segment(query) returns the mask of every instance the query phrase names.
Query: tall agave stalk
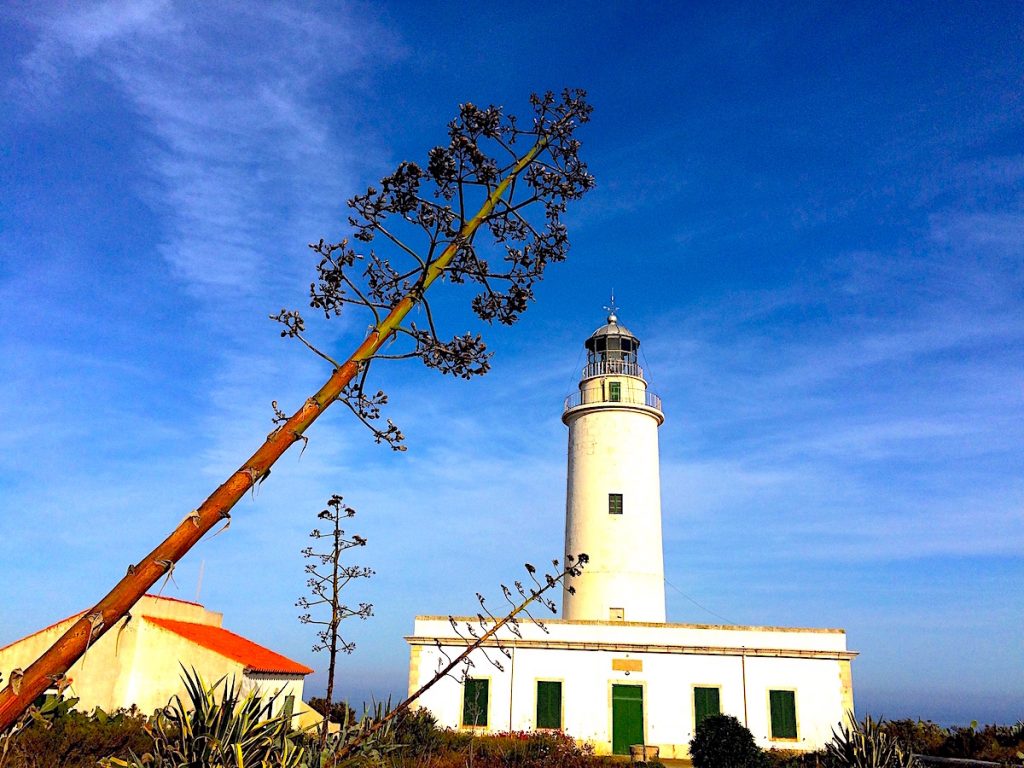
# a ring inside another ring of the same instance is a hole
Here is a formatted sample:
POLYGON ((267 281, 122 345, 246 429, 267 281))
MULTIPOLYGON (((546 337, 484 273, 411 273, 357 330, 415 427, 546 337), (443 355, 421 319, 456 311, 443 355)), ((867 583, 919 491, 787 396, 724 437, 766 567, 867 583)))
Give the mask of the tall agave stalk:
POLYGON ((449 125, 450 144, 431 151, 427 169, 405 162, 376 189, 351 199, 356 240, 367 243, 376 237, 412 264, 397 269, 372 251, 361 255, 342 243, 312 245, 321 258, 318 284, 311 285, 311 305, 330 318, 352 303, 373 314, 371 329, 361 344, 342 363, 312 346, 304 339, 305 324, 297 312, 282 311, 276 318, 286 326, 283 335, 297 338, 330 363, 333 370, 326 383, 289 418, 275 408, 277 426, 255 453, 197 508, 186 515, 167 538, 138 562, 128 566, 126 575, 26 670, 15 670, 0 695, 0 731, 4 730, 48 687, 61 684, 68 669, 86 652, 89 646, 127 615, 130 608, 210 530, 230 517, 230 510, 249 490, 266 479, 276 461, 298 440, 330 405, 340 400, 374 431, 375 439, 394 445, 402 436, 393 425, 380 431, 371 425, 386 397, 364 395, 362 388, 370 362, 381 357, 415 357, 444 373, 467 377, 486 372, 490 364, 481 339, 468 334, 443 343, 438 337, 425 293, 443 276, 453 283, 475 283, 483 289, 472 301, 473 311, 484 320, 512 324, 533 297, 532 284, 541 278, 547 263, 564 260, 569 241, 559 218, 569 200, 579 199, 594 183, 579 157, 575 129, 590 118, 583 91, 564 91, 560 99, 551 94, 533 97, 533 123, 522 126, 495 106, 484 109, 462 104, 459 117, 449 125), (481 256, 473 239, 482 228, 493 236, 492 246, 505 251, 494 265, 481 256), (400 226, 411 226, 423 243, 418 250, 397 235, 388 215, 400 226), (405 327, 402 322, 417 305, 423 307, 428 328, 405 327), (382 347, 398 338, 415 346, 405 355, 381 354, 382 347), (351 275, 357 260, 366 265, 362 284, 351 275), (544 223, 527 218, 528 209, 542 210, 544 223), (420 191, 428 183, 435 187, 432 196, 420 191), (497 160, 483 151, 496 146, 497 160))
MULTIPOLYGON (((570 577, 578 577, 590 559, 586 552, 575 556, 567 555, 565 562, 551 561, 557 572, 545 574, 542 581, 535 576, 537 569, 526 563, 526 568, 535 586, 530 588, 517 581, 513 584, 522 600, 516 604, 512 590, 502 584, 504 597, 511 607, 510 611, 498 619, 486 606, 484 598, 478 593, 477 598, 486 616, 478 614, 478 623, 467 622, 464 635, 454 618, 449 617, 453 629, 466 643, 466 647, 452 659, 441 649, 448 662, 440 661, 436 674, 385 715, 358 732, 340 744, 334 756, 336 760, 344 760, 358 753, 366 742, 374 740, 422 696, 445 677, 452 677, 464 684, 471 663, 470 656, 476 651, 492 644, 508 658, 512 658, 505 644, 509 638, 502 638, 501 631, 506 630, 515 638, 522 638, 519 616, 524 615, 540 627, 544 625, 530 613, 530 607, 536 603, 555 613, 555 602, 546 594, 559 587, 570 577), (452 674, 461 670, 460 676, 452 674)), ((501 663, 490 658, 485 652, 483 657, 499 670, 503 669, 501 663)), ((569 590, 574 594, 576 589, 570 586, 569 590)))

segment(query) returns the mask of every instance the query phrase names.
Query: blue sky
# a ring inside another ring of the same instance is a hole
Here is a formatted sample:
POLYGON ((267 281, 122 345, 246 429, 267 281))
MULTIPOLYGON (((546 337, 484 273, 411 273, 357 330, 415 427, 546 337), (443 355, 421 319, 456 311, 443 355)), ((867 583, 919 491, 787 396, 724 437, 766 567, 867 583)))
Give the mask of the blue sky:
MULTIPOLYGON (((549 272, 534 306, 514 328, 488 331, 494 370, 480 381, 451 381, 409 362, 376 367, 374 382, 393 397, 389 414, 409 437, 405 455, 377 446, 342 409, 319 421, 304 456, 289 452, 256 495, 238 505, 230 530, 194 548, 164 593, 193 600, 203 563, 202 600, 233 629, 321 669, 293 603, 303 592, 301 549, 328 495, 340 492, 359 512, 354 528, 371 542, 358 558, 379 573, 350 596, 377 605, 374 619, 349 627, 358 651, 343 661, 338 684, 354 700, 403 692, 413 615, 469 611, 474 594, 519 577, 522 562, 560 556, 564 517, 565 430, 559 420, 562 399, 574 386, 581 347, 614 287, 622 321, 641 337, 651 386, 663 397, 668 418, 660 433, 669 619, 847 628, 859 712, 950 721, 1013 721, 1024 716, 1024 478, 1024 268, 1024 184, 1021 5, 1013 3, 843 6, 815 4, 443 4, 217 4, 98 2, 13 4, 0 11, 0 352, 0 645, 91 604, 251 453, 271 427, 271 399, 295 409, 328 373, 310 354, 280 338, 268 313, 302 305, 313 267, 305 243, 346 235, 344 202, 404 159, 423 159, 460 102, 496 103, 523 113, 531 90, 588 88, 596 113, 580 137, 599 187, 569 214, 572 257, 549 272)), ((354 346, 366 321, 356 315, 314 328, 319 340, 341 355, 354 346)), ((466 307, 437 295, 450 333, 476 327, 466 307)))

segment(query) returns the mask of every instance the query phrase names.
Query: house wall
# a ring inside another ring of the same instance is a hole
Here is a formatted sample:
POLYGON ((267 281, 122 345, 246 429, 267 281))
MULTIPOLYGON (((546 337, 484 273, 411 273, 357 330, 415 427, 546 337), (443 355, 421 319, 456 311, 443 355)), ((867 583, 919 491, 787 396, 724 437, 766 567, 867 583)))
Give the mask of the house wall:
POLYGON ((171 697, 176 695, 185 697, 186 691, 181 679, 183 668, 198 671, 208 685, 225 676, 241 683, 244 677, 244 666, 166 629, 142 620, 135 628, 136 638, 128 674, 124 676, 123 689, 116 706, 129 706, 133 703, 147 715, 167 705, 171 697))
POLYGON ((252 672, 247 672, 242 679, 242 692, 246 693, 255 688, 259 689, 261 695, 265 700, 277 693, 271 714, 275 715, 280 714, 285 704, 285 699, 289 696, 293 696, 293 714, 299 715, 302 711, 302 701, 304 682, 304 677, 300 675, 265 674, 252 672))
MULTIPOLYGON (((149 616, 222 627, 222 613, 206 610, 202 605, 146 595, 133 607, 131 620, 112 629, 93 643, 84 656, 71 667, 68 674, 71 683, 67 694, 79 697, 78 710, 89 711, 98 706, 108 711, 136 706, 147 715, 165 706, 173 695, 185 696, 185 688, 181 680, 182 666, 196 669, 208 684, 226 676, 242 684, 247 689, 258 684, 268 694, 280 688, 296 697, 296 714, 309 709, 301 706, 304 679, 300 676, 273 676, 245 673, 243 665, 145 620, 149 616)), ((78 619, 74 616, 27 637, 0 650, 0 671, 6 683, 12 670, 29 666, 78 619)), ((275 714, 283 704, 283 695, 276 704, 275 714)))
MULTIPOLYGON (((497 648, 487 648, 487 655, 501 662, 505 670, 498 670, 477 650, 470 676, 489 679, 488 731, 531 730, 535 729, 537 680, 562 681, 563 729, 576 739, 591 742, 600 754, 612 750, 612 684, 639 685, 644 687, 644 741, 660 747, 662 757, 685 758, 694 732, 693 686, 719 687, 721 710, 746 723, 763 748, 814 749, 824 744, 844 715, 843 667, 850 667, 842 633, 735 628, 732 635, 757 640, 760 654, 773 647, 775 656, 749 654, 741 646, 723 647, 710 641, 730 632, 727 628, 698 629, 664 624, 660 633, 650 627, 639 627, 647 641, 660 636, 664 642, 679 633, 704 642, 653 651, 650 644, 601 649, 614 634, 622 635, 623 625, 568 625, 563 622, 550 622, 548 646, 564 643, 568 629, 575 638, 571 647, 541 647, 542 640, 532 625, 523 627, 524 640, 505 644, 513 659, 505 658, 497 648), (767 692, 771 689, 796 691, 797 740, 772 740, 767 692), (843 646, 841 650, 809 649, 815 636, 821 644, 843 646), (786 645, 801 646, 788 652, 808 655, 786 658, 786 645), (589 643, 578 635, 589 628, 589 643)), ((424 695, 417 704, 430 710, 444 726, 462 727, 463 688, 455 679, 445 678, 424 695)), ((411 691, 432 677, 442 656, 418 631, 412 642, 411 691)), ((462 648, 450 639, 450 627, 444 649, 453 658, 462 648)), ((428 620, 416 630, 440 627, 428 620)))

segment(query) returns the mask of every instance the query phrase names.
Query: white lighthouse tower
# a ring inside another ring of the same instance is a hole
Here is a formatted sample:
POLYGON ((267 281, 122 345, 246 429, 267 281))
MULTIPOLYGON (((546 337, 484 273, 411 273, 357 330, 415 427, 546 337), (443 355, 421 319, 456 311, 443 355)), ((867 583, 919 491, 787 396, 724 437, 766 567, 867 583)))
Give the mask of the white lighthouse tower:
POLYGON ((751 731, 760 747, 793 750, 818 750, 833 737, 833 728, 853 711, 851 661, 857 654, 847 649, 844 630, 779 627, 666 623, 659 470, 658 430, 664 419, 660 399, 649 391, 637 358, 639 340, 621 324, 611 308, 607 321, 584 342, 589 355, 576 392, 566 399, 562 419, 569 429, 565 553, 586 553, 590 560, 564 591, 562 619, 509 625, 472 652, 462 680, 435 676, 464 651, 470 638, 495 621, 494 617, 429 615, 417 616, 410 644, 409 692, 425 691, 416 705, 429 709, 443 726, 474 731, 559 730, 593 746, 595 752, 673 759, 690 759, 689 745, 702 718, 716 714, 732 715, 751 731), (505 653, 498 663, 495 645, 505 653))
POLYGON ((649 391, 636 357, 640 341, 618 322, 613 307, 605 323, 586 340, 587 364, 583 370, 578 391, 566 399, 562 420, 569 427, 565 553, 571 555, 586 553, 590 559, 580 576, 571 580, 564 589, 562 619, 576 621, 666 622, 659 467, 658 429, 664 420, 660 398, 649 391))

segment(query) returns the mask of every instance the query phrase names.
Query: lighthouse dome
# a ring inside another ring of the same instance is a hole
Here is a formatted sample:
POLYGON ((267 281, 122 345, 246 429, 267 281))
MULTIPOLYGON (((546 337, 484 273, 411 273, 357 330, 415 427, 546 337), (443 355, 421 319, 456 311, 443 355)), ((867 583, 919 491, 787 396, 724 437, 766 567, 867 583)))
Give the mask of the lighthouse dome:
POLYGON ((585 342, 585 347, 592 352, 603 352, 611 347, 635 352, 640 343, 636 336, 624 326, 618 323, 617 316, 613 313, 608 316, 606 324, 597 328, 585 342))

